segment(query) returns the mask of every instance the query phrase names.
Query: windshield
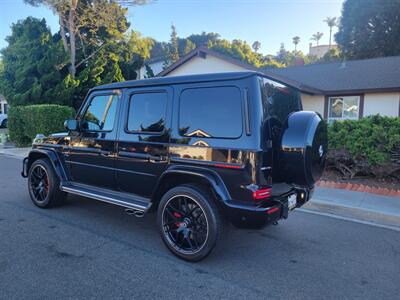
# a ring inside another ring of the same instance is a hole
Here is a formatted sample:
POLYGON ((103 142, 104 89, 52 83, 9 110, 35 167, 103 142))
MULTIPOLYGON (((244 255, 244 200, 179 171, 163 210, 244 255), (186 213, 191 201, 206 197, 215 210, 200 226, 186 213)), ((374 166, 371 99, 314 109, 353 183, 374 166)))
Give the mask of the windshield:
POLYGON ((261 91, 264 110, 264 116, 272 117, 280 121, 281 125, 285 123, 289 114, 295 111, 302 110, 300 93, 295 89, 265 78, 261 78, 261 91))

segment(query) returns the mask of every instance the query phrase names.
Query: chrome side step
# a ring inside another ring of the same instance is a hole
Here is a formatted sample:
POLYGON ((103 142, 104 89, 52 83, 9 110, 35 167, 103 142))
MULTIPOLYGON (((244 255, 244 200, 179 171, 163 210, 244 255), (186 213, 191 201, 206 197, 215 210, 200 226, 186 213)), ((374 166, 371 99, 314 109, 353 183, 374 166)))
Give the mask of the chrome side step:
POLYGON ((82 184, 74 183, 61 183, 60 188, 62 191, 77 195, 112 204, 136 211, 139 211, 144 213, 148 211, 152 204, 149 199, 135 195, 119 192, 82 184))

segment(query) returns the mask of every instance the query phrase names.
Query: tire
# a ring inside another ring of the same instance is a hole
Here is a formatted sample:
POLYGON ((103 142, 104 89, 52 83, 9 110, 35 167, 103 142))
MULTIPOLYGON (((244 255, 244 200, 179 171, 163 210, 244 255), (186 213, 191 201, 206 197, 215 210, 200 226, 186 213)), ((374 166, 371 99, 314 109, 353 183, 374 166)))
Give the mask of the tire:
POLYGON ((282 138, 281 146, 281 160, 283 163, 280 167, 282 177, 287 183, 294 184, 303 187, 313 187, 322 175, 325 166, 328 142, 326 122, 317 113, 308 111, 298 111, 289 115, 282 138))
POLYGON ((7 128, 7 119, 4 119, 2 122, 1 127, 3 128, 7 128))
POLYGON ((222 239, 223 225, 223 220, 211 195, 203 188, 192 185, 181 185, 170 190, 163 196, 159 204, 157 214, 157 221, 160 234, 164 243, 171 252, 178 257, 186 261, 195 262, 199 261, 207 257, 212 251, 216 245, 218 240, 222 239))
POLYGON ((48 208, 60 205, 65 199, 68 193, 63 192, 59 189, 60 181, 53 168, 53 167, 48 159, 39 159, 34 161, 32 165, 29 170, 28 177, 28 186, 29 194, 33 203, 37 206, 41 208, 48 208))

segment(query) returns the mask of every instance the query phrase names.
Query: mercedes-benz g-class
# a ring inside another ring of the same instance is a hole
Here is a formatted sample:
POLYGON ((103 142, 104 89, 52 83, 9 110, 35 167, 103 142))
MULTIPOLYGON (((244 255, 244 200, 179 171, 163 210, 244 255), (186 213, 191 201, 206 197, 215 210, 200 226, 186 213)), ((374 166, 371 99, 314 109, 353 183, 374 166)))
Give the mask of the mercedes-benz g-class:
POLYGON ((182 259, 193 261, 201 260, 209 254, 221 236, 224 221, 228 221, 239 227, 258 228, 287 217, 294 208, 301 206, 310 199, 316 182, 320 177, 324 167, 327 148, 326 124, 316 112, 302 111, 300 93, 296 89, 256 72, 225 73, 146 79, 104 85, 92 88, 74 120, 65 121, 66 133, 47 136, 39 135, 35 138, 30 154, 24 161, 22 175, 28 178, 29 194, 34 204, 44 209, 62 203, 68 193, 82 196, 124 207, 128 213, 140 216, 150 211, 156 211, 159 231, 163 241, 170 251, 182 259))

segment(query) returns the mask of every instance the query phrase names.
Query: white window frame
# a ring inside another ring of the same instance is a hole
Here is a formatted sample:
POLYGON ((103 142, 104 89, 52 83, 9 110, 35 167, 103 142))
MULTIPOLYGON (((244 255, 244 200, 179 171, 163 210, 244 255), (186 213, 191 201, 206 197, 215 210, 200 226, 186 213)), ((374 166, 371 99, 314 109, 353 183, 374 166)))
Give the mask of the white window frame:
POLYGON ((359 95, 353 95, 349 96, 334 96, 328 97, 328 112, 327 116, 328 122, 338 120, 336 121, 347 120, 357 120, 360 118, 360 114, 361 96, 359 95), (343 105, 342 112, 342 117, 330 117, 331 107, 331 99, 342 98, 344 103, 346 98, 357 98, 358 102, 357 103, 358 108, 357 115, 356 117, 343 117, 343 110, 344 106, 343 105))

